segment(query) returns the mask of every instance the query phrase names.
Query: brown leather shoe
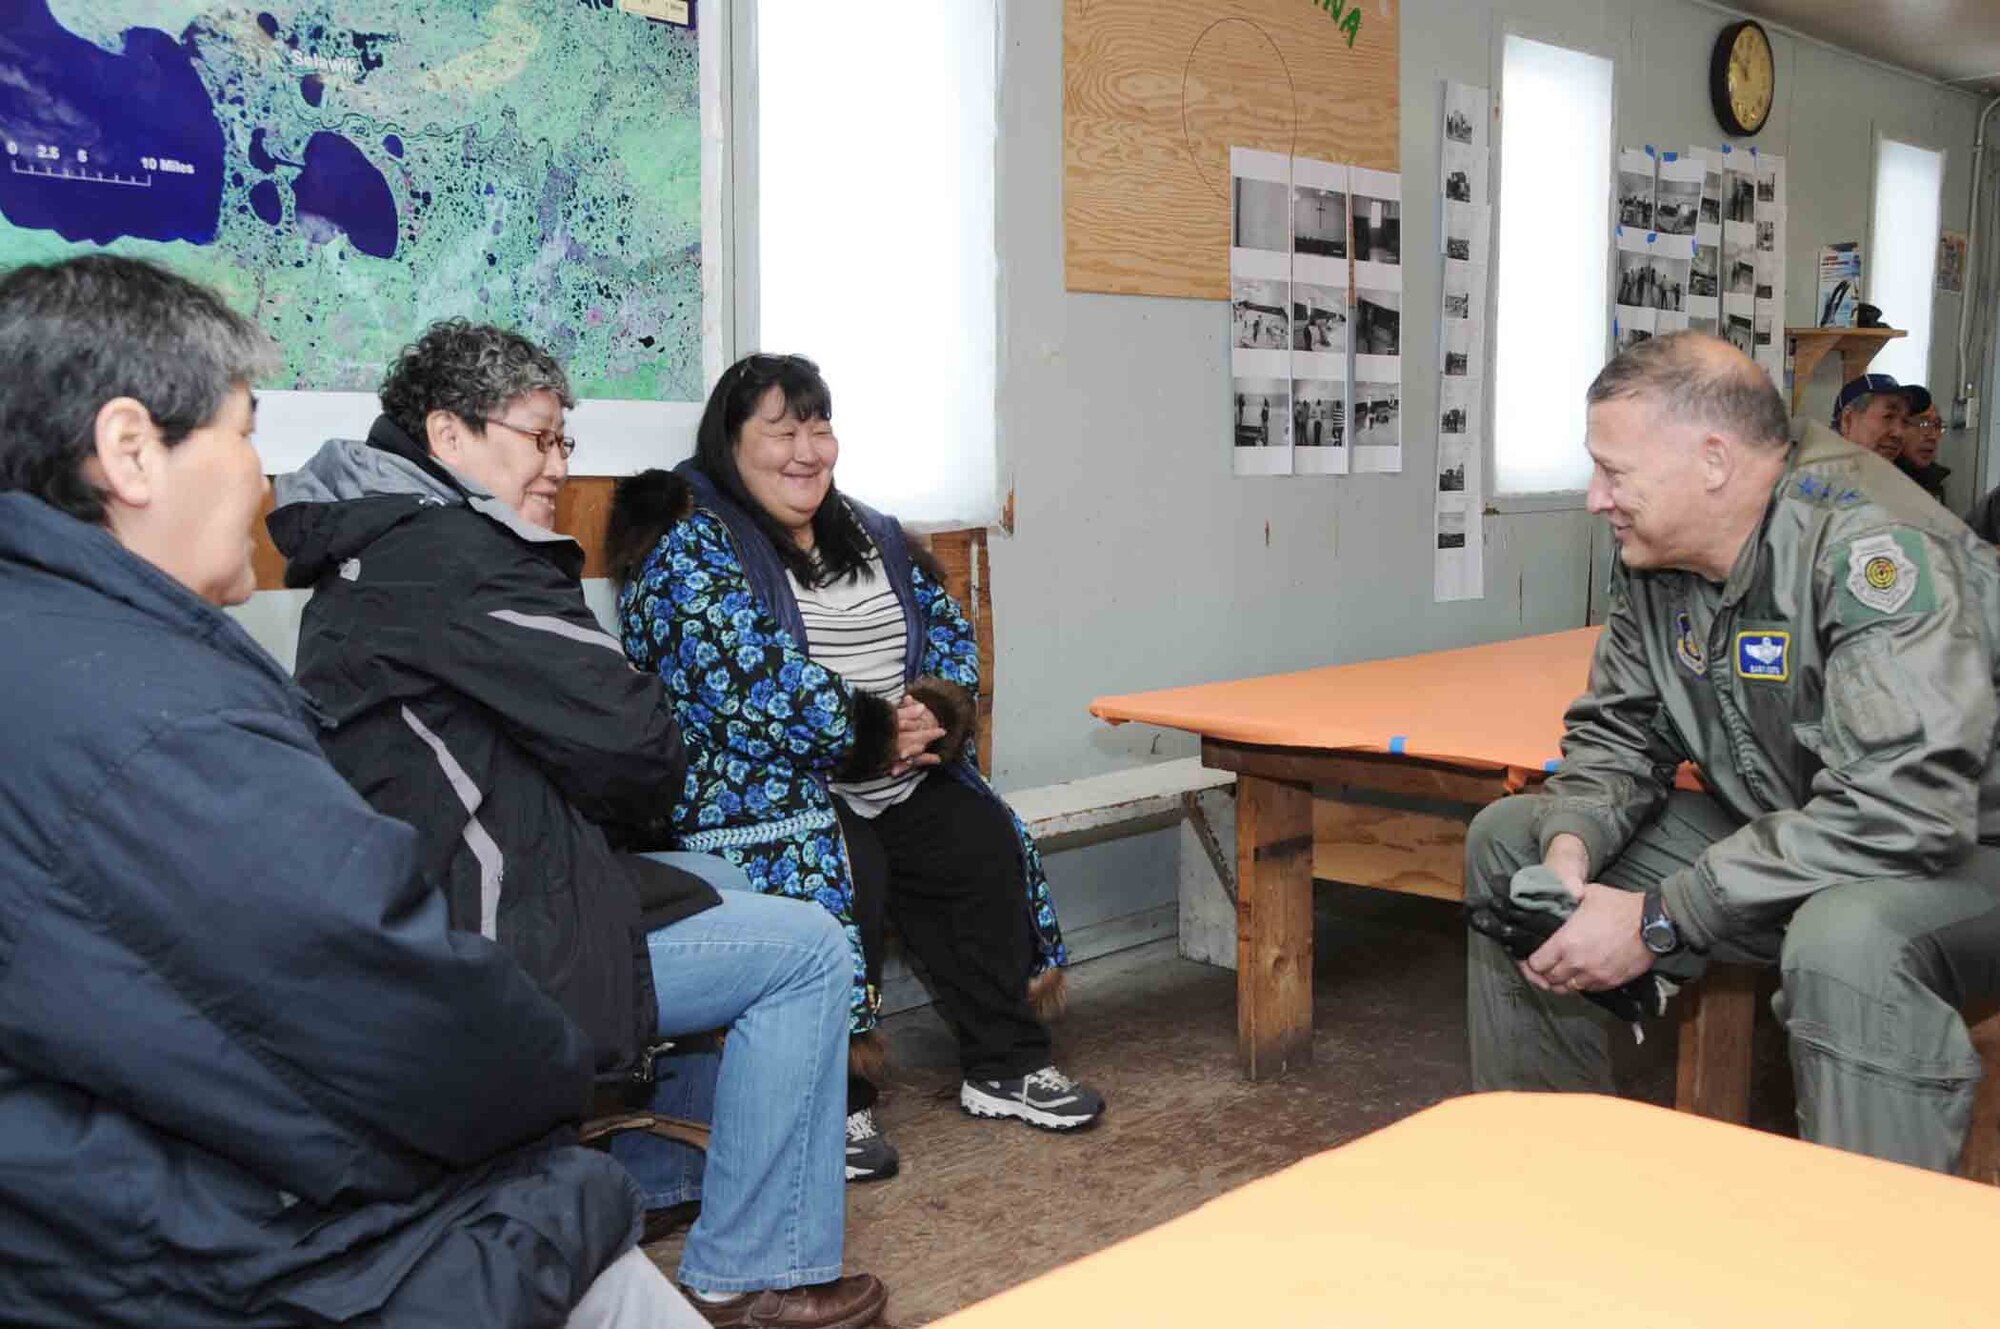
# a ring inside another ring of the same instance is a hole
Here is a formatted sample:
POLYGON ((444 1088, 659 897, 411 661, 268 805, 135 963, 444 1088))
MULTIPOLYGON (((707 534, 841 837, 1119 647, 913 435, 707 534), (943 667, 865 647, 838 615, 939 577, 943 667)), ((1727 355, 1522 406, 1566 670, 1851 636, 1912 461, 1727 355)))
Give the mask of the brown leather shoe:
POLYGON ((747 1293, 719 1302, 706 1301, 683 1288, 688 1300, 715 1329, 861 1329, 875 1322, 886 1306, 887 1292, 881 1281, 871 1274, 857 1274, 841 1278, 833 1282, 781 1290, 769 1290, 747 1293))

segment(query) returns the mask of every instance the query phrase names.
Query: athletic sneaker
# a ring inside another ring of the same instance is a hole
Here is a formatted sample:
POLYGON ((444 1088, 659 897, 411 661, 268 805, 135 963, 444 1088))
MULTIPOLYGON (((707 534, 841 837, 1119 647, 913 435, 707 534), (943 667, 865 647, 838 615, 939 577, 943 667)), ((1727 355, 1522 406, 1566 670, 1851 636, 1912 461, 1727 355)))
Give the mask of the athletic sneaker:
POLYGON ((960 1100, 962 1109, 973 1116, 993 1118, 1014 1117, 1046 1130, 1069 1131, 1093 1124, 1106 1108, 1101 1095, 1073 1080, 1051 1065, 1014 1080, 966 1080, 962 1082, 960 1100))
POLYGON ((851 1182, 870 1182, 894 1177, 899 1169, 899 1156, 897 1151, 877 1129, 871 1107, 848 1114, 846 1121, 846 1181, 851 1182))

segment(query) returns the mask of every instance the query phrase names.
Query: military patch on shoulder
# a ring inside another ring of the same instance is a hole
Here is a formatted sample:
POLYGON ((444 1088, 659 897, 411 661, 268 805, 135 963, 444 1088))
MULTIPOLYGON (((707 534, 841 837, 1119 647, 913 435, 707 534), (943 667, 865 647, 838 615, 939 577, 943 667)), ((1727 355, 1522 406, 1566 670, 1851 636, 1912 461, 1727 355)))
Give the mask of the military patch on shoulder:
POLYGON ((1884 616, 1904 611, 1927 612, 1936 606, 1928 560, 1921 542, 1910 532, 1892 531, 1856 540, 1848 546, 1844 591, 1860 607, 1884 616))

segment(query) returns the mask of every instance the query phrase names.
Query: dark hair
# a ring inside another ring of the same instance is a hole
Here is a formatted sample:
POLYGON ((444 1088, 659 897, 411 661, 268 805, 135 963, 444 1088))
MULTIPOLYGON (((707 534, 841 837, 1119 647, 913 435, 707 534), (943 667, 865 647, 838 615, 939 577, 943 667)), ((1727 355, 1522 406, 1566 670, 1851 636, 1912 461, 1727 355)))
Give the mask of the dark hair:
POLYGON ((799 421, 832 418, 831 393, 816 364, 805 356, 754 354, 740 360, 723 373, 709 397, 697 431, 695 464, 725 496, 745 510, 766 536, 784 566, 804 585, 827 585, 843 578, 854 580, 866 574, 872 545, 844 498, 833 485, 811 521, 817 558, 800 549, 791 535, 746 491, 736 460, 736 444, 742 429, 772 387, 779 389, 786 412, 799 421))
POLYGON ((664 535, 692 511, 694 493, 686 480, 672 472, 655 467, 616 481, 603 542, 606 569, 613 583, 621 587, 636 579, 664 535))
POLYGON ((420 448, 427 446, 426 417, 441 409, 457 416, 475 432, 484 435, 485 420, 519 397, 542 389, 554 393, 567 409, 577 404, 565 373, 553 356, 528 338, 509 330, 456 318, 433 323, 415 343, 405 346, 388 370, 379 390, 383 411, 420 448))
POLYGON ((16 267, 0 280, 0 419, 0 491, 21 490, 80 520, 100 525, 105 517, 104 496, 83 474, 84 463, 94 454, 96 415, 108 401, 127 396, 142 404, 169 447, 215 419, 234 387, 274 373, 282 362, 268 336, 206 288, 145 261, 108 255, 91 255, 53 264, 16 267))
POLYGON ((1659 336, 1629 347, 1603 368, 1587 390, 1587 403, 1593 406, 1605 401, 1643 397, 1651 399, 1674 419, 1723 428, 1752 444, 1781 449, 1789 445, 1790 423, 1784 400, 1766 373, 1725 340, 1700 332, 1685 330, 1659 336))

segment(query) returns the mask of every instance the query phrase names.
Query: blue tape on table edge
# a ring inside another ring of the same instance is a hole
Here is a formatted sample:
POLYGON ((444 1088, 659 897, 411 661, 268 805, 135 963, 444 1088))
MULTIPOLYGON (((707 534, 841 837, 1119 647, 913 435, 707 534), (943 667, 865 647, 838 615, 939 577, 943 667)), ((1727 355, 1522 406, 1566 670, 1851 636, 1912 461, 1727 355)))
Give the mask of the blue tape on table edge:
POLYGON ((1388 745, 1388 752, 1393 755, 1403 755, 1406 747, 1406 736, 1397 735, 1390 737, 1388 745))
POLYGON ((1545 760, 1543 767, 1544 771, 1548 773, 1554 773, 1560 768, 1561 762, 1561 758, 1545 760))

